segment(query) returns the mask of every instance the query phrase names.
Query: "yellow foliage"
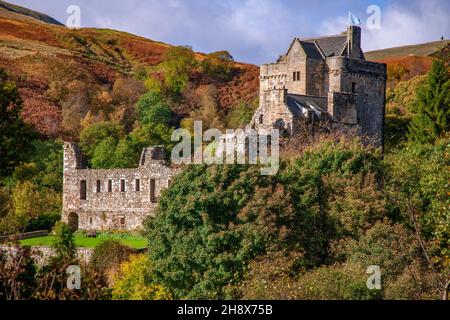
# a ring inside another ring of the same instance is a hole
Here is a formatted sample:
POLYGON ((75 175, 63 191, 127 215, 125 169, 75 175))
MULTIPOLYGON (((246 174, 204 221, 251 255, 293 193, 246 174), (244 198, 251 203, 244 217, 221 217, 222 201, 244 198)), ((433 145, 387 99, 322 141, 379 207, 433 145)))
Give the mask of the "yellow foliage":
POLYGON ((132 255, 128 261, 121 264, 119 272, 114 278, 114 284, 112 290, 113 299, 118 300, 172 300, 172 295, 163 286, 155 284, 148 283, 148 276, 150 272, 150 263, 147 255, 143 254, 132 255))

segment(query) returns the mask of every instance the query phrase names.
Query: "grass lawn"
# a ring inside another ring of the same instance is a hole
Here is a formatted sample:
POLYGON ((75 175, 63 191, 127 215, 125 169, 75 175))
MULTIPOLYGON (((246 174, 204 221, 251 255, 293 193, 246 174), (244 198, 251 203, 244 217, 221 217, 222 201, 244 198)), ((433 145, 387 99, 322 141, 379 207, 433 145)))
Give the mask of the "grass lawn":
MULTIPOLYGON (((75 244, 77 247, 94 248, 99 244, 103 242, 109 240, 104 237, 102 238, 88 238, 81 235, 75 235, 75 244)), ((41 237, 22 240, 19 242, 23 245, 30 246, 51 246, 53 242, 54 236, 44 236, 46 237, 41 237)), ((137 249, 142 249, 147 247, 147 240, 143 238, 135 237, 129 237, 125 239, 116 239, 121 243, 127 246, 137 249)))

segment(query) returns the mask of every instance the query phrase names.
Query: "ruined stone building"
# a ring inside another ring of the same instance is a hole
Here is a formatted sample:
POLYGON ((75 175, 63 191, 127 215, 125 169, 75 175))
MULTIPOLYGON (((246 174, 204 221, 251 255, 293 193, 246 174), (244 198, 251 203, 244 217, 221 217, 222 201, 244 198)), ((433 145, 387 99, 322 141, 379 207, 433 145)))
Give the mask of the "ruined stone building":
POLYGON ((294 38, 286 53, 274 63, 262 65, 260 69, 260 105, 249 126, 258 129, 278 128, 292 135, 298 131, 302 118, 313 121, 322 120, 329 120, 335 128, 350 129, 354 130, 360 135, 370 138, 377 145, 383 145, 383 130, 385 107, 386 65, 367 61, 361 49, 361 28, 357 26, 350 26, 343 34, 307 39, 294 38))
POLYGON ((144 218, 151 214, 157 206, 157 202, 162 190, 168 187, 175 171, 166 165, 164 158, 165 156, 163 147, 153 147, 144 149, 141 156, 139 166, 133 169, 90 169, 86 167, 81 151, 75 143, 64 143, 63 200, 63 213, 62 220, 67 223, 75 230, 131 230, 141 228, 144 218))

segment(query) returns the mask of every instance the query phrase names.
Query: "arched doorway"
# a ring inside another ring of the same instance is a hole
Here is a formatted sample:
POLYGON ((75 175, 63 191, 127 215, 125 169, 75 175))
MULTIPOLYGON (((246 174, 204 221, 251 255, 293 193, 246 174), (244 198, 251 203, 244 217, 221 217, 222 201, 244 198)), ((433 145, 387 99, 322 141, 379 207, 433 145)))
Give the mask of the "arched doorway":
POLYGON ((69 226, 74 232, 78 230, 79 222, 79 217, 77 213, 73 212, 71 212, 68 217, 68 224, 69 226))

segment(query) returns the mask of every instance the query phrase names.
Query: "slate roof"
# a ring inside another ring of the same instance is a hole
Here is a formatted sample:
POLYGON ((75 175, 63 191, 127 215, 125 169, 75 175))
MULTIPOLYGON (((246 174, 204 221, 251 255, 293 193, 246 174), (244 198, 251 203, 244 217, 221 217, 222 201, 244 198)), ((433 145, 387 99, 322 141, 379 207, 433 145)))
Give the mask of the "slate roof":
MULTIPOLYGON (((336 35, 323 37, 304 39, 300 39, 300 42, 305 46, 309 46, 313 45, 319 47, 325 57, 340 56, 347 45, 347 35, 345 34, 336 35)), ((307 51, 308 57, 309 55, 307 51)))
POLYGON ((288 94, 287 97, 287 104, 286 102, 287 107, 295 117, 304 116, 306 111, 312 111, 318 116, 327 112, 324 110, 313 101, 306 96, 292 94, 288 94))

